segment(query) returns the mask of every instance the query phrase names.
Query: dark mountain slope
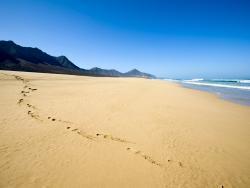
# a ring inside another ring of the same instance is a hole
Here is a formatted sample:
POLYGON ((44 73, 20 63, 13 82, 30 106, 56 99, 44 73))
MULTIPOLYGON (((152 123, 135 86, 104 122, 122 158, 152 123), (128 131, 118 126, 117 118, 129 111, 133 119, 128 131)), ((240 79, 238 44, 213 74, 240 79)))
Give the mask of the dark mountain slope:
POLYGON ((75 65, 69 60, 68 59, 68 58, 64 56, 63 56, 56 57, 57 60, 61 65, 62 66, 66 68, 77 70, 80 70, 80 68, 75 65))
POLYGON ((0 41, 0 51, 1 51, 13 57, 13 58, 20 59, 31 62, 35 64, 48 64, 56 66, 61 66, 61 64, 57 61, 55 57, 49 55, 37 48, 25 47, 20 46, 16 44, 12 41, 0 41))
POLYGON ((113 69, 109 70, 98 68, 96 67, 89 70, 79 68, 68 59, 67 57, 63 56, 55 57, 48 54, 44 52, 37 48, 25 47, 16 44, 12 41, 0 41, 0 69, 5 70, 23 71, 36 72, 50 73, 67 74, 79 75, 98 76, 124 77, 137 77, 154 78, 154 76, 146 73, 143 73, 135 69, 130 71, 126 73, 122 73, 118 71, 113 69))

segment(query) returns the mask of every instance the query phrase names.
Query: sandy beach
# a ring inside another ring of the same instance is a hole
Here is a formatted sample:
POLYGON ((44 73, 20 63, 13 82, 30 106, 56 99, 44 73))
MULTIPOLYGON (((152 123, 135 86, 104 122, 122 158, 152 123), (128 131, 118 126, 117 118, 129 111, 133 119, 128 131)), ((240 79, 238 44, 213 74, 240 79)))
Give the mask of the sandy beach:
POLYGON ((214 95, 205 92, 184 88, 174 83, 165 81, 134 78, 107 78, 20 72, 0 71, 0 187, 44 187, 76 188, 85 187, 108 188, 112 187, 189 188, 199 188, 203 187, 216 188, 250 188, 250 107, 243 106, 219 99, 214 95))

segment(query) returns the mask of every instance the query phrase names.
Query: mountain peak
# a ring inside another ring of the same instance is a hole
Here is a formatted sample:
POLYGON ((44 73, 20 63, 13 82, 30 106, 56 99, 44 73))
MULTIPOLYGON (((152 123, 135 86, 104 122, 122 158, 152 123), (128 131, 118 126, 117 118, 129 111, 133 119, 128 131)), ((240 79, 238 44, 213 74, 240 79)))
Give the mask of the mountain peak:
POLYGON ((63 56, 56 57, 57 60, 63 67, 73 69, 77 69, 75 70, 79 69, 80 69, 80 68, 73 64, 67 57, 62 55, 63 56))
POLYGON ((93 71, 100 70, 102 69, 98 67, 92 67, 94 68, 89 69, 93 71))
POLYGON ((132 73, 130 72, 136 73, 138 73, 141 72, 137 69, 133 69, 127 72, 128 73, 132 73))
POLYGON ((137 69, 133 69, 123 74, 129 77, 136 77, 151 78, 155 78, 155 76, 147 73, 141 72, 137 69))
POLYGON ((68 59, 66 56, 62 55, 60 56, 58 56, 57 59, 65 60, 69 60, 68 59))
POLYGON ((14 45, 16 45, 16 43, 14 41, 10 40, 6 41, 1 41, 3 42, 14 45))

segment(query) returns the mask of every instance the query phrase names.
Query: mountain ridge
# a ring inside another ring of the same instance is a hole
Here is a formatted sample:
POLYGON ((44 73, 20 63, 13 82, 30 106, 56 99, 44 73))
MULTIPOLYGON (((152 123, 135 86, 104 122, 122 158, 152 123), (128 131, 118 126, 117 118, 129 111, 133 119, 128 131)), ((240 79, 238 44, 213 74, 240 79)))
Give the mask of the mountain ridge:
POLYGON ((67 56, 62 55, 57 57, 50 55, 36 47, 35 48, 31 47, 24 47, 19 45, 12 41, 8 41, 0 40, 0 69, 5 70, 21 71, 49 73, 81 75, 90 76, 126 77, 136 77, 151 78, 155 78, 155 76, 151 74, 141 72, 137 69, 133 69, 125 73, 122 73, 114 69, 102 69, 98 67, 94 67, 90 69, 84 69, 77 66, 66 57, 67 56))

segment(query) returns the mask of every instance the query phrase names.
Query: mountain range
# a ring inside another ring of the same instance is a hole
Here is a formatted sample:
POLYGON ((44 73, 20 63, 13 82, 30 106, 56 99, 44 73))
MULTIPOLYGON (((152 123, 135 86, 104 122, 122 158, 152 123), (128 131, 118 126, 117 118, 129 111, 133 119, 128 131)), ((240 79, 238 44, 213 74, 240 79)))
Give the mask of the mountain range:
POLYGON ((89 69, 84 69, 77 66, 68 59, 67 57, 63 56, 56 57, 48 54, 37 48, 27 47, 23 47, 17 44, 12 41, 0 41, 0 69, 5 70, 21 71, 49 73, 66 74, 78 75, 95 76, 121 77, 136 77, 151 78, 155 78, 155 76, 151 74, 141 72, 136 69, 134 69, 125 73, 122 73, 114 69, 106 70, 108 69, 103 69, 96 67, 89 69))

